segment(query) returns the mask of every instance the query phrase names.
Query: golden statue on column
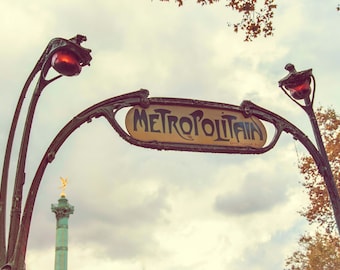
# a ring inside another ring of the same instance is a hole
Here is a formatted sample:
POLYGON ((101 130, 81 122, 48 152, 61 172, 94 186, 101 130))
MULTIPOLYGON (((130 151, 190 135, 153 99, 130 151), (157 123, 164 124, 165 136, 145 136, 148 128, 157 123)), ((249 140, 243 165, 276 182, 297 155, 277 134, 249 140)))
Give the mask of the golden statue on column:
POLYGON ((62 184, 60 188, 62 189, 62 191, 60 195, 62 197, 66 197, 66 195, 65 190, 68 183, 68 179, 66 178, 60 177, 61 182, 62 184))

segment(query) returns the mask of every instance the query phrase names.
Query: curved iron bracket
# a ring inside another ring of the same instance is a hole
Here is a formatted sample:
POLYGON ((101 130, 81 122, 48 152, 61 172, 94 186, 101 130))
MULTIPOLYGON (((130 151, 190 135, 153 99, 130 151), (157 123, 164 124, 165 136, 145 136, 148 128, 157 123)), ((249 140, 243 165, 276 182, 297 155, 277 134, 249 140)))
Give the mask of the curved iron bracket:
POLYGON ((274 147, 283 131, 292 134, 294 138, 300 141, 306 148, 313 157, 321 172, 323 174, 324 161, 318 151, 313 144, 304 133, 295 126, 283 118, 265 109, 260 107, 249 101, 245 101, 239 106, 221 103, 188 99, 168 98, 148 98, 149 90, 142 89, 138 91, 129 93, 108 99, 98 103, 88 108, 76 116, 61 129, 48 148, 43 157, 37 170, 31 185, 24 209, 14 255, 8 265, 20 265, 24 262, 28 238, 33 209, 38 190, 45 170, 48 164, 53 161, 57 152, 65 141, 78 127, 87 122, 91 122, 93 118, 105 117, 118 134, 126 141, 134 145, 144 147, 160 150, 171 150, 201 152, 227 153, 250 154, 260 154, 268 151, 274 147), (198 145, 151 141, 147 142, 142 142, 131 137, 120 125, 116 119, 117 112, 124 108, 137 105, 146 108, 153 104, 162 104, 186 106, 196 106, 215 109, 229 110, 241 113, 246 117, 250 117, 254 116, 269 123, 273 124, 276 130, 273 138, 270 143, 261 148, 225 146, 198 145))

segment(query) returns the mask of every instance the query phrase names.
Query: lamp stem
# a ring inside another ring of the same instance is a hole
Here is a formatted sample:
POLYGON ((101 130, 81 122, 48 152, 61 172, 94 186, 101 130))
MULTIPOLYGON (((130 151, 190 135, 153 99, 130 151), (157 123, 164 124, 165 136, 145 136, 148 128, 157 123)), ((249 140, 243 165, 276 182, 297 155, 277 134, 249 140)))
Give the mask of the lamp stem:
POLYGON ((13 118, 8 137, 5 154, 3 165, 3 169, 2 173, 0 195, 0 244, 0 265, 4 265, 6 261, 7 252, 6 247, 6 212, 7 190, 9 169, 13 142, 18 121, 21 110, 26 94, 28 90, 29 86, 41 67, 41 61, 38 62, 27 79, 19 97, 13 118))
POLYGON ((25 167, 28 147, 31 128, 33 120, 35 109, 38 102, 39 97, 42 91, 46 85, 46 82, 40 74, 39 79, 33 93, 25 123, 18 160, 14 187, 12 201, 11 217, 10 224, 8 244, 7 255, 7 260, 8 262, 13 255, 19 229, 21 214, 23 188, 25 181, 25 167))
POLYGON ((308 96, 304 101, 306 106, 303 107, 309 118, 312 127, 318 150, 321 156, 323 161, 323 165, 322 172, 320 172, 324 178, 325 183, 328 191, 331 203, 333 209, 334 215, 338 230, 340 233, 340 199, 339 194, 329 161, 328 157, 322 138, 318 123, 317 122, 314 110, 313 109, 312 104, 308 96))

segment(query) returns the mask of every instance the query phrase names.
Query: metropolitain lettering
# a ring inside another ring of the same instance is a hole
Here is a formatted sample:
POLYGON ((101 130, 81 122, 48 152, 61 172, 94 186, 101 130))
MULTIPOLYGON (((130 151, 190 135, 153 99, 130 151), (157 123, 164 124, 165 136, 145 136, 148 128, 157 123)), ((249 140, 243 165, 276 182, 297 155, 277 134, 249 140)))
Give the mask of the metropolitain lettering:
POLYGON ((236 113, 229 113, 226 111, 220 110, 217 114, 215 113, 213 117, 204 110, 200 109, 193 109, 180 115, 174 110, 173 112, 169 107, 161 108, 156 108, 151 110, 147 110, 139 107, 134 107, 132 114, 132 128, 134 132, 154 133, 154 134, 175 136, 185 141, 191 142, 197 140, 197 138, 206 138, 210 141, 219 142, 234 142, 234 144, 242 142, 249 141, 251 146, 252 141, 266 141, 266 135, 257 122, 250 118, 238 118, 236 113))

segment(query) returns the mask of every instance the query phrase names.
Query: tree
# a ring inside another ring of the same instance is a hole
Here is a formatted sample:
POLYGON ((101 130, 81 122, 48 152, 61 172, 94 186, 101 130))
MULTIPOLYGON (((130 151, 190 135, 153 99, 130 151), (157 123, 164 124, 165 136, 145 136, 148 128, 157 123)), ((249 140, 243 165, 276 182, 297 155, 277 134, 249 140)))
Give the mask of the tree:
MULTIPOLYGON (((226 6, 238 12, 242 15, 242 20, 238 23, 228 23, 228 27, 229 26, 233 27, 235 33, 242 31, 245 33, 245 37, 244 41, 251 41, 258 37, 262 35, 265 37, 272 36, 274 31, 272 20, 274 15, 274 11, 277 7, 274 0, 265 0, 261 1, 253 0, 226 0, 226 6), (259 7, 260 3, 258 2, 263 2, 263 6, 259 7)), ((196 0, 197 3, 202 5, 213 4, 220 1, 218 0, 196 0)), ((185 0, 173 0, 179 5, 177 6, 182 6, 185 0)), ((340 11, 340 3, 335 10, 340 11)), ((164 2, 168 2, 171 0, 159 0, 164 2)))
MULTIPOLYGON (((272 19, 274 15, 274 10, 278 5, 274 4, 275 0, 264 0, 263 6, 259 7, 260 5, 257 0, 226 0, 226 6, 238 12, 242 15, 242 20, 238 23, 229 23, 228 25, 233 27, 235 32, 243 31, 245 34, 245 41, 251 41, 256 38, 262 35, 265 37, 273 35, 274 28, 273 27, 272 19)), ((213 4, 220 1, 218 0, 197 0, 197 3, 202 5, 213 4)), ((174 0, 180 6, 182 6, 184 1, 182 0, 174 0)), ((171 0, 159 0, 168 2, 171 0)))
POLYGON ((307 236, 305 235, 300 238, 299 243, 303 250, 295 251, 292 256, 287 259, 286 264, 291 270, 331 270, 340 269, 340 249, 339 238, 330 234, 323 234, 318 232, 313 236, 307 236))
MULTIPOLYGON (((294 252, 286 261, 287 270, 327 270, 340 269, 340 239, 337 231, 332 209, 325 184, 323 179, 320 175, 312 157, 306 156, 301 158, 299 165, 300 172, 304 175, 304 180, 303 185, 306 189, 309 198, 310 204, 299 213, 308 220, 310 224, 316 224, 319 226, 314 235, 305 234, 301 236, 298 242, 300 250, 294 252)), ((334 109, 328 109, 318 108, 316 112, 316 117, 318 121, 334 177, 338 190, 340 190, 340 117, 336 113, 334 109)))

